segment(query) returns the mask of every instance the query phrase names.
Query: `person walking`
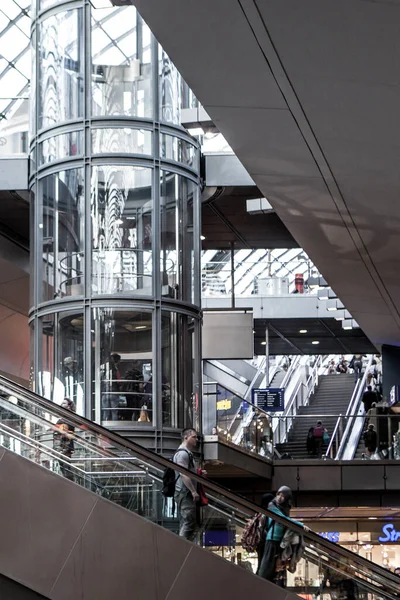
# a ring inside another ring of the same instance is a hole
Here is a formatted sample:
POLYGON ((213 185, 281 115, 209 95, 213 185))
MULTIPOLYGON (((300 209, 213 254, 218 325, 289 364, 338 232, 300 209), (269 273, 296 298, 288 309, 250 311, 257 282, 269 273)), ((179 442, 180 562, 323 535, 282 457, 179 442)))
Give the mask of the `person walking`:
MULTIPOLYGON (((67 418, 60 418, 56 423, 56 428, 53 435, 53 448, 62 455, 62 459, 59 462, 60 471, 64 477, 72 481, 75 479, 69 463, 70 460, 74 451, 74 434, 75 428, 67 418)), ((61 407, 72 412, 76 411, 75 403, 70 398, 65 398, 61 404, 61 407)))
POLYGON ((315 454, 317 455, 317 459, 322 457, 322 452, 324 440, 324 434, 328 433, 326 428, 324 428, 321 421, 319 420, 313 430, 313 434, 315 442, 315 454))
POLYGON ((366 390, 363 395, 362 400, 366 414, 369 411, 372 406, 373 403, 377 401, 377 397, 376 393, 372 390, 372 386, 368 385, 366 390))
POLYGON ((369 424, 367 429, 363 435, 363 440, 365 445, 366 455, 369 457, 373 456, 377 448, 377 433, 373 424, 369 424))
MULTIPOLYGON (((194 541, 198 520, 198 503, 200 499, 197 487, 197 482, 193 480, 187 475, 179 474, 176 480, 175 489, 175 500, 178 509, 179 523, 179 535, 190 541, 194 541)), ((174 463, 185 468, 194 473, 199 472, 196 466, 193 454, 198 442, 198 436, 196 430, 192 428, 187 428, 182 431, 182 443, 178 448, 173 458, 174 463)), ((205 476, 207 471, 201 470, 201 475, 205 476)))
MULTIPOLYGON (((265 529, 265 545, 261 561, 257 573, 261 577, 270 581, 274 581, 277 574, 277 561, 281 553, 281 549, 280 545, 286 530, 286 526, 276 523, 272 518, 268 518, 265 529)), ((290 510, 292 506, 292 490, 287 486, 281 486, 278 490, 275 497, 268 506, 269 510, 293 523, 302 527, 306 530, 308 529, 301 522, 290 519, 290 510)))

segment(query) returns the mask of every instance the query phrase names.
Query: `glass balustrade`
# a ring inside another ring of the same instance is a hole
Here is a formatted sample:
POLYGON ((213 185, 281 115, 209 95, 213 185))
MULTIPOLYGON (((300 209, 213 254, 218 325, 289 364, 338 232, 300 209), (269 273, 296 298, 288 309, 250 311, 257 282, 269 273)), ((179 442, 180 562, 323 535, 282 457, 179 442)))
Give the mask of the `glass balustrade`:
MULTIPOLYGON (((0 377, 0 442, 5 448, 58 474, 117 504, 173 531, 177 531, 178 521, 173 499, 163 497, 161 492, 163 471, 171 462, 83 418, 44 399, 5 379, 0 377)), ((334 597, 347 598, 364 597, 370 600, 381 598, 394 600, 399 588, 396 576, 351 552, 330 542, 311 531, 268 510, 264 510, 204 478, 190 472, 190 478, 202 484, 208 499, 208 505, 199 508, 199 526, 195 541, 200 545, 236 564, 255 572, 257 568, 257 552, 246 552, 241 545, 242 532, 249 518, 260 511, 277 525, 283 525, 296 534, 303 536, 304 546, 302 557, 292 569, 284 570, 286 588, 300 595, 309 594, 322 597, 327 593, 334 597)), ((175 465, 177 472, 189 474, 186 470, 175 465)))

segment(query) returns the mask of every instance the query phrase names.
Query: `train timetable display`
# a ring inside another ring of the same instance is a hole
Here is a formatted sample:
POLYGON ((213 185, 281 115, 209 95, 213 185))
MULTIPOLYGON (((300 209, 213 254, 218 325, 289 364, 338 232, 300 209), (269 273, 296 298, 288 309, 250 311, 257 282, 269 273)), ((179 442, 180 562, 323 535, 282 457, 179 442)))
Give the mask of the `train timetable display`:
POLYGON ((274 412, 279 412, 284 410, 284 388, 257 388, 252 390, 252 402, 261 409, 265 411, 274 412))

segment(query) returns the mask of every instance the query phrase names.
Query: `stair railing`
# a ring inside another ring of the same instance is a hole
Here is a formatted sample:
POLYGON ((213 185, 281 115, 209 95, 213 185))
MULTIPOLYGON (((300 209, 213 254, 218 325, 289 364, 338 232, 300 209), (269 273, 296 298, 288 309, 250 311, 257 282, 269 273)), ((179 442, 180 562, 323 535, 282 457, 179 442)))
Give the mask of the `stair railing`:
MULTIPOLYGON (((362 378, 357 380, 354 390, 345 415, 338 418, 339 425, 338 428, 338 438, 336 442, 336 455, 335 460, 348 459, 352 459, 356 450, 364 423, 364 418, 358 418, 364 414, 364 410, 361 402, 362 396, 366 387, 367 375, 373 359, 373 355, 371 355, 362 378), (346 426, 343 433, 343 427, 344 423, 346 426), (339 434, 342 429, 342 435, 339 434)), ((329 447, 326 455, 332 451, 329 447)), ((328 455, 333 456, 332 453, 328 455)))
POLYGON ((309 405, 310 397, 314 392, 319 380, 319 372, 322 362, 322 357, 319 355, 305 383, 301 378, 291 393, 289 398, 286 404, 284 412, 280 415, 276 415, 276 423, 274 429, 274 443, 286 443, 289 433, 293 425, 296 416, 300 407, 309 405))

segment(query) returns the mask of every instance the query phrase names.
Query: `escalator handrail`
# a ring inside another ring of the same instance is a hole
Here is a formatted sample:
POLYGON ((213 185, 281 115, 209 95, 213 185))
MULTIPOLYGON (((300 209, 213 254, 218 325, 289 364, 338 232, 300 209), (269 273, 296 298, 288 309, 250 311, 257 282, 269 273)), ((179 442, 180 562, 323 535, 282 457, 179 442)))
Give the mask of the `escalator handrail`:
POLYGON ((348 419, 347 424, 338 448, 335 460, 340 460, 345 450, 346 444, 350 435, 353 425, 355 416, 361 400, 362 395, 366 385, 367 375, 373 359, 373 355, 371 355, 362 378, 357 380, 357 383, 355 387, 345 415, 348 419))
POLYGON ((175 471, 188 476, 193 480, 203 484, 206 488, 228 500, 232 507, 249 512, 250 514, 261 513, 282 525, 291 529, 302 536, 312 544, 320 545, 328 554, 336 554, 350 562, 353 566, 357 565, 362 568, 375 573, 382 579, 388 581, 398 589, 398 577, 385 569, 355 554, 350 551, 327 540, 310 530, 305 531, 302 527, 292 522, 288 523, 287 519, 267 509, 262 508, 235 494, 228 489, 213 482, 143 447, 136 443, 126 439, 112 431, 99 425, 48 400, 3 376, 0 376, 0 385, 7 386, 10 391, 25 397, 49 412, 53 412, 61 418, 65 418, 76 427, 82 427, 114 442, 118 445, 133 451, 142 459, 162 470, 172 465, 175 471))

